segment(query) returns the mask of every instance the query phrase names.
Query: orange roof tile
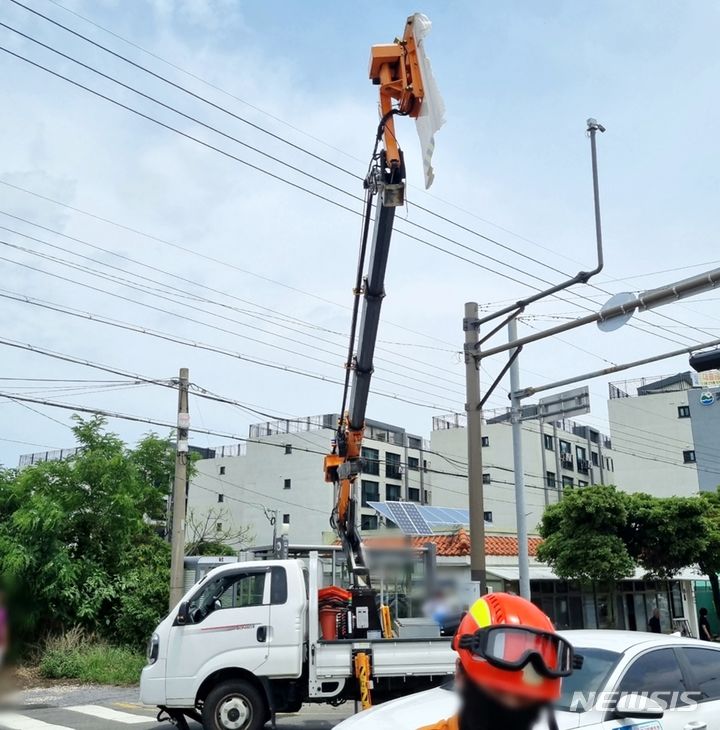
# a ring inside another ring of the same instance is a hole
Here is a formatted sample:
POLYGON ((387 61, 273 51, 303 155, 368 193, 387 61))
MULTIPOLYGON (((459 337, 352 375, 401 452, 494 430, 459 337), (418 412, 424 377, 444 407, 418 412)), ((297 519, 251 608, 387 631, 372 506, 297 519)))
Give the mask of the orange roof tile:
MULTIPOLYGON (((438 556, 449 557, 469 556, 470 552, 470 536, 465 528, 461 528, 453 534, 439 534, 424 536, 402 536, 388 535, 365 538, 364 543, 371 548, 396 548, 410 545, 416 548, 422 548, 428 543, 435 544, 438 556)), ((510 557, 518 555, 518 544, 517 537, 512 535, 485 535, 485 551, 487 556, 506 556, 510 557)), ((528 537, 528 549, 530 556, 535 556, 542 539, 538 537, 528 537)))

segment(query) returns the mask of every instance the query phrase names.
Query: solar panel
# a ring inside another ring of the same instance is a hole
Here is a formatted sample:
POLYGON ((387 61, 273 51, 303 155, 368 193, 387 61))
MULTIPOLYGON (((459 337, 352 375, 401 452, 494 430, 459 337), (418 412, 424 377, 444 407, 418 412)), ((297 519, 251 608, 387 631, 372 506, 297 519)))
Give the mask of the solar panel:
MULTIPOLYGON (((372 507, 379 515, 395 523, 405 534, 422 535, 429 535, 440 528, 445 527, 454 528, 460 526, 469 526, 469 510, 465 509, 418 505, 412 502, 400 502, 388 501, 386 502, 367 502, 368 506, 372 507)), ((492 524, 486 521, 486 527, 492 524)))
POLYGON ((404 509, 406 514, 417 530, 417 534, 432 534, 432 529, 428 524, 423 515, 420 508, 414 503, 410 502, 400 503, 404 509))
POLYGON ((368 501, 367 505, 371 507, 382 517, 387 519, 394 520, 386 503, 380 502, 376 502, 368 501))

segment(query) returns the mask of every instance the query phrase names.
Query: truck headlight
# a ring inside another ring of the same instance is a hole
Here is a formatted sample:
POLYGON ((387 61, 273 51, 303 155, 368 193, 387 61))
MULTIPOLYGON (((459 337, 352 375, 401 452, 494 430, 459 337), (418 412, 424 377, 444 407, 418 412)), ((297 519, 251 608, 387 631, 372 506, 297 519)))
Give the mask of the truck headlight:
POLYGON ((146 655, 147 659, 147 664, 150 665, 154 664, 157 661, 159 653, 159 637, 157 633, 154 633, 148 642, 146 655))

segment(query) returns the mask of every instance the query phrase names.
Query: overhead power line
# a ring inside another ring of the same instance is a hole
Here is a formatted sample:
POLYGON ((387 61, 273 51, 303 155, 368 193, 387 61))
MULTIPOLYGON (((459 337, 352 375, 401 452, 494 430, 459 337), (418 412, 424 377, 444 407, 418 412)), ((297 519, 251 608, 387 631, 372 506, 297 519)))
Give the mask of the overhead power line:
MULTIPOLYGON (((52 311, 91 321, 186 346, 223 355, 228 357, 275 370, 290 373, 340 386, 342 382, 330 377, 254 357, 199 341, 191 340, 167 333, 126 322, 109 318, 89 312, 74 309, 7 290, 0 289, 0 297, 10 300, 28 304, 52 311)), ((447 404, 440 406, 436 404, 420 402, 397 394, 386 393, 382 391, 372 390, 374 394, 420 407, 438 410, 447 410, 447 404)))

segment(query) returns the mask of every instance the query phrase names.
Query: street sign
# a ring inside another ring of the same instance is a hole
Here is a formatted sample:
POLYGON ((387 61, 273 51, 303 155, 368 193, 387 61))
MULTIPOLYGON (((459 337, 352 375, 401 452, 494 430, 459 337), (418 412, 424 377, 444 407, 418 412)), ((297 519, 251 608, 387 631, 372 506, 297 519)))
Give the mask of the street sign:
POLYGON ((590 412, 589 387, 585 386, 583 387, 574 389, 543 398, 538 401, 538 416, 543 419, 561 419, 583 414, 590 412))
MULTIPOLYGON (((613 317, 609 319, 598 319, 597 324, 598 328, 604 332, 609 332, 614 331, 620 328, 630 320, 634 314, 634 310, 625 314, 613 317)), ((630 292, 621 292, 612 296, 601 309, 601 313, 616 307, 627 304, 631 301, 635 300, 635 295, 630 292)))

